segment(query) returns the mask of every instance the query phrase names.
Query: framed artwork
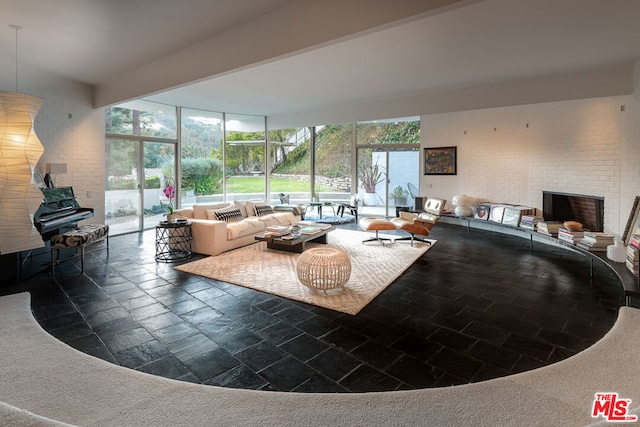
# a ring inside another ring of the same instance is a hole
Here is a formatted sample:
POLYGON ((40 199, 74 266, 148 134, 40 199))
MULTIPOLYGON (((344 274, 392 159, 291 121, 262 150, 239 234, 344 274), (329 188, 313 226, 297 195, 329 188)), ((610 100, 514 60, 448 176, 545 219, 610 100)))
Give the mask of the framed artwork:
POLYGON ((634 234, 640 234, 640 217, 639 213, 640 209, 640 196, 636 196, 624 231, 622 239, 626 247, 629 243, 630 237, 634 234))
POLYGON ((453 146, 449 147, 444 147, 424 148, 424 175, 457 175, 457 157, 456 155, 457 147, 453 146))

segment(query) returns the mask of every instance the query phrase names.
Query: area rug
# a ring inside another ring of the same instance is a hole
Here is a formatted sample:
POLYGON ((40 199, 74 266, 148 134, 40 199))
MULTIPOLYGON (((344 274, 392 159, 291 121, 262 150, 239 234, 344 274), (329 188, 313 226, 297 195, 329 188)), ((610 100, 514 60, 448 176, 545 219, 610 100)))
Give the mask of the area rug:
POLYGON ((324 213, 321 219, 318 214, 314 213, 305 213, 305 221, 311 221, 320 223, 333 224, 343 224, 355 222, 355 217, 349 214, 345 214, 342 216, 332 215, 328 215, 324 213))
MULTIPOLYGON (((415 243, 412 247, 408 241, 392 243, 386 242, 384 246, 379 242, 362 243, 371 233, 348 230, 335 230, 328 233, 328 245, 341 250, 349 256, 352 266, 351 278, 341 290, 326 293, 310 290, 298 281, 295 267, 299 254, 290 253, 266 248, 266 243, 262 242, 176 267, 178 270, 250 288, 272 294, 349 314, 355 315, 388 286, 437 241, 431 240, 431 245, 424 243, 415 243)), ((307 243, 307 248, 322 245, 315 243, 307 243)))

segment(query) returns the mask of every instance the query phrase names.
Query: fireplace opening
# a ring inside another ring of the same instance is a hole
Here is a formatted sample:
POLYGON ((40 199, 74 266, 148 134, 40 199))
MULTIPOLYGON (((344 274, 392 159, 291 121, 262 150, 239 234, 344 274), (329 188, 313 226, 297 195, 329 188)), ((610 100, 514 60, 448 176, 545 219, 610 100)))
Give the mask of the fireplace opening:
POLYGON ((572 220, 582 223, 584 228, 591 231, 602 232, 604 228, 604 197, 553 192, 543 191, 543 217, 547 220, 567 221, 572 220))

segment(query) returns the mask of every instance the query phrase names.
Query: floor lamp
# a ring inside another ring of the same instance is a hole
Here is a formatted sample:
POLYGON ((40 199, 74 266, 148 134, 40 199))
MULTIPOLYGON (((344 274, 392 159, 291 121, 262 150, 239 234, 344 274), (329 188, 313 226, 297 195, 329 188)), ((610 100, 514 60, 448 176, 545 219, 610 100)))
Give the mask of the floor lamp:
POLYGON ((33 216, 44 198, 34 180, 34 169, 44 150, 34 130, 33 122, 44 100, 38 97, 17 93, 17 33, 20 27, 12 25, 16 32, 16 92, 0 92, 0 254, 5 254, 28 250, 44 246, 41 236, 33 224, 33 216))

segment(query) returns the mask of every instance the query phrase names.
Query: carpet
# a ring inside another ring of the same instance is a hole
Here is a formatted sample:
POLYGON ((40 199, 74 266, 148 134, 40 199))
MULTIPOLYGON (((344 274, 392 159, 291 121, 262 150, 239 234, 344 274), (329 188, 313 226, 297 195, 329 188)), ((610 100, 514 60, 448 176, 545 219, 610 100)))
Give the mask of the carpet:
POLYGON ((328 215, 324 213, 321 219, 318 214, 312 213, 306 213, 305 216, 305 221, 311 221, 320 223, 333 224, 345 224, 355 222, 355 217, 349 214, 345 214, 342 216, 332 215, 328 215))
MULTIPOLYGON (((414 243, 413 248, 408 242, 386 243, 384 247, 378 242, 361 243, 372 234, 349 230, 335 230, 328 233, 328 245, 341 250, 349 256, 352 266, 352 272, 349 280, 342 290, 325 294, 317 291, 311 291, 298 281, 295 269, 298 254, 268 249, 265 242, 261 242, 176 267, 178 270, 234 284, 337 311, 355 315, 396 279, 414 262, 432 246, 421 243, 414 243)), ((321 244, 308 243, 307 247, 321 246, 321 244)))

